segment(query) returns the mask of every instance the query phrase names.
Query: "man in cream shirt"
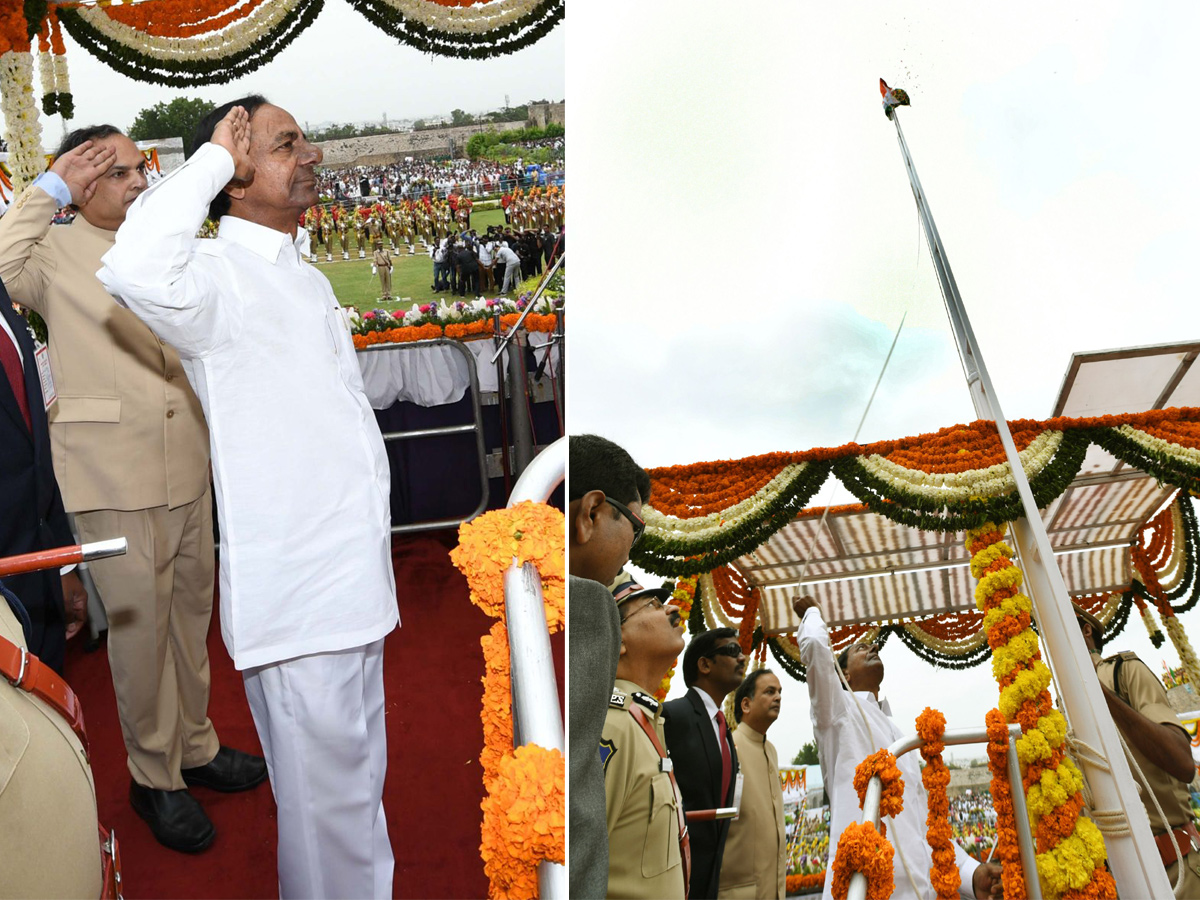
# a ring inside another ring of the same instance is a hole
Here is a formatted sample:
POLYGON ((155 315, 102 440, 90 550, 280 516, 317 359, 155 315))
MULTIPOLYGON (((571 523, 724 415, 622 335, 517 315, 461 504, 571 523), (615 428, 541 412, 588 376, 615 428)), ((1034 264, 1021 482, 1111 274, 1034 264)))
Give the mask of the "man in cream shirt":
POLYGON ((748 674, 734 695, 734 718, 738 724, 733 738, 744 779, 739 815, 731 824, 722 859, 718 898, 776 898, 782 900, 786 895, 786 843, 782 792, 776 748, 766 737, 767 730, 778 719, 781 705, 781 686, 778 678, 767 669, 758 669, 748 674))
POLYGON ((97 276, 108 290, 178 351, 209 423, 215 489, 221 525, 220 592, 222 634, 240 671, 265 753, 278 809, 278 866, 281 897, 391 897, 394 865, 382 805, 386 755, 382 666, 383 637, 399 624, 390 550, 389 473, 382 438, 367 400, 349 332, 327 279, 304 261, 308 234, 297 227, 300 214, 318 201, 313 167, 321 158, 289 113, 254 95, 219 107, 198 126, 190 161, 145 192, 131 209, 97 276), (216 240, 195 239, 205 215, 221 221, 216 240))

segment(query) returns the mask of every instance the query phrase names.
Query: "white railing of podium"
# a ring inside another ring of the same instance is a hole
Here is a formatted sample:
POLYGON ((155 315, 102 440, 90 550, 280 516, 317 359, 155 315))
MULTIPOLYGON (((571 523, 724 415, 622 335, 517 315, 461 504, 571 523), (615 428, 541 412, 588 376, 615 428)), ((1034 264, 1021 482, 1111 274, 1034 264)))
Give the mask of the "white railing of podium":
MULTIPOLYGON (((1029 897, 1033 900, 1043 900, 1037 873, 1033 839, 1030 829, 1018 758, 1015 743, 1022 734, 1020 724, 1008 724, 1007 768, 1010 785, 1016 785, 1011 792, 1022 867, 1029 897)), ((880 776, 874 775, 869 782, 864 796, 862 822, 870 822, 877 827, 879 823, 878 813, 882 789, 880 776)), ((942 737, 945 745, 954 745, 988 742, 987 729, 947 729, 942 737)), ((923 745, 924 741, 915 733, 896 740, 888 749, 896 758, 923 745)), ((848 891, 848 900, 866 900, 867 878, 859 871, 852 875, 848 891)))
MULTIPOLYGON (((535 744, 564 752, 564 730, 539 573, 532 564, 516 565, 514 560, 505 575, 504 582, 507 628, 510 647, 511 682, 515 745, 535 744)), ((531 461, 514 487, 508 502, 509 507, 526 500, 544 502, 565 477, 568 438, 562 437, 547 447, 531 461)), ((539 894, 542 900, 565 900, 568 894, 565 865, 544 862, 539 865, 539 894)))

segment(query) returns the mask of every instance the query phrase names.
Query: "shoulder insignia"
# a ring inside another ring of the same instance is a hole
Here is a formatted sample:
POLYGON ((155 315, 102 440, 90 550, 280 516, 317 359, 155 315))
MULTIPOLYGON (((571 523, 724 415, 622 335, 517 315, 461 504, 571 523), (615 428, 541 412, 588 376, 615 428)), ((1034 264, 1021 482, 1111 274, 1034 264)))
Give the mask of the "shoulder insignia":
POLYGON ((640 691, 634 691, 632 696, 636 702, 653 712, 657 712, 660 705, 658 700, 652 696, 640 691))
POLYGON ((617 751, 617 747, 611 739, 601 739, 599 746, 599 753, 603 769, 606 775, 608 764, 617 751))
POLYGON ((628 695, 620 691, 614 690, 611 695, 610 700, 610 707, 621 709, 625 709, 627 704, 628 695))

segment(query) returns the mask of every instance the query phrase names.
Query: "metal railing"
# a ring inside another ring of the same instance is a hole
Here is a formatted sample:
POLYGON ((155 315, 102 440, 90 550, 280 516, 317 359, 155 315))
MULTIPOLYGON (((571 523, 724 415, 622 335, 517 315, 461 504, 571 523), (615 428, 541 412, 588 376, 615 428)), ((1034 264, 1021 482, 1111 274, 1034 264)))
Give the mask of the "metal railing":
POLYGON ((444 346, 450 347, 463 356, 466 362, 474 423, 467 424, 386 432, 381 435, 385 442, 458 434, 474 433, 481 488, 481 497, 475 509, 465 517, 431 520, 391 526, 392 534, 409 533, 455 527, 480 515, 487 507, 490 488, 489 484, 479 386, 475 358, 461 342, 446 337, 396 344, 377 344, 362 348, 357 352, 396 351, 444 346))
MULTIPOLYGON (((1008 729, 1007 763, 1020 856, 1027 891, 1031 900, 1043 900, 1036 865, 1033 839, 1031 833, 1016 746, 1016 741, 1022 734, 1020 724, 1009 724, 1008 729)), ((869 822, 877 827, 879 823, 878 813, 882 790, 881 779, 875 774, 869 781, 864 797, 862 823, 869 822)), ((942 739, 945 745, 955 745, 988 742, 987 729, 946 729, 942 739)), ((887 749, 897 758, 926 743, 916 734, 909 734, 895 742, 887 749)), ((861 872, 854 872, 848 890, 848 900, 866 900, 867 880, 861 872)))
MULTIPOLYGON (((505 574, 504 582, 507 628, 510 647, 511 681, 515 745, 536 744, 544 748, 564 751, 564 730, 539 574, 531 563, 518 566, 514 563, 505 574)), ((509 507, 526 500, 544 502, 565 477, 568 438, 562 437, 544 449, 527 467, 514 487, 508 502, 509 507)), ((568 897, 565 865, 544 862, 539 865, 539 896, 545 900, 568 897)))

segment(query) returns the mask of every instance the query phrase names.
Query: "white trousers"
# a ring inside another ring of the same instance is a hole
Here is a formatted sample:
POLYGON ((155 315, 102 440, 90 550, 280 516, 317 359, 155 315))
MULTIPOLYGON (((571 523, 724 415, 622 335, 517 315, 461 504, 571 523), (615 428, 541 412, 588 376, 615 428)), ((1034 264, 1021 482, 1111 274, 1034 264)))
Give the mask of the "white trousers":
POLYGON ((383 689, 383 639, 362 647, 306 656, 247 670, 243 673, 248 701, 264 751, 278 812, 278 872, 281 899, 295 898, 391 898, 394 864, 382 802, 387 757, 383 689))

